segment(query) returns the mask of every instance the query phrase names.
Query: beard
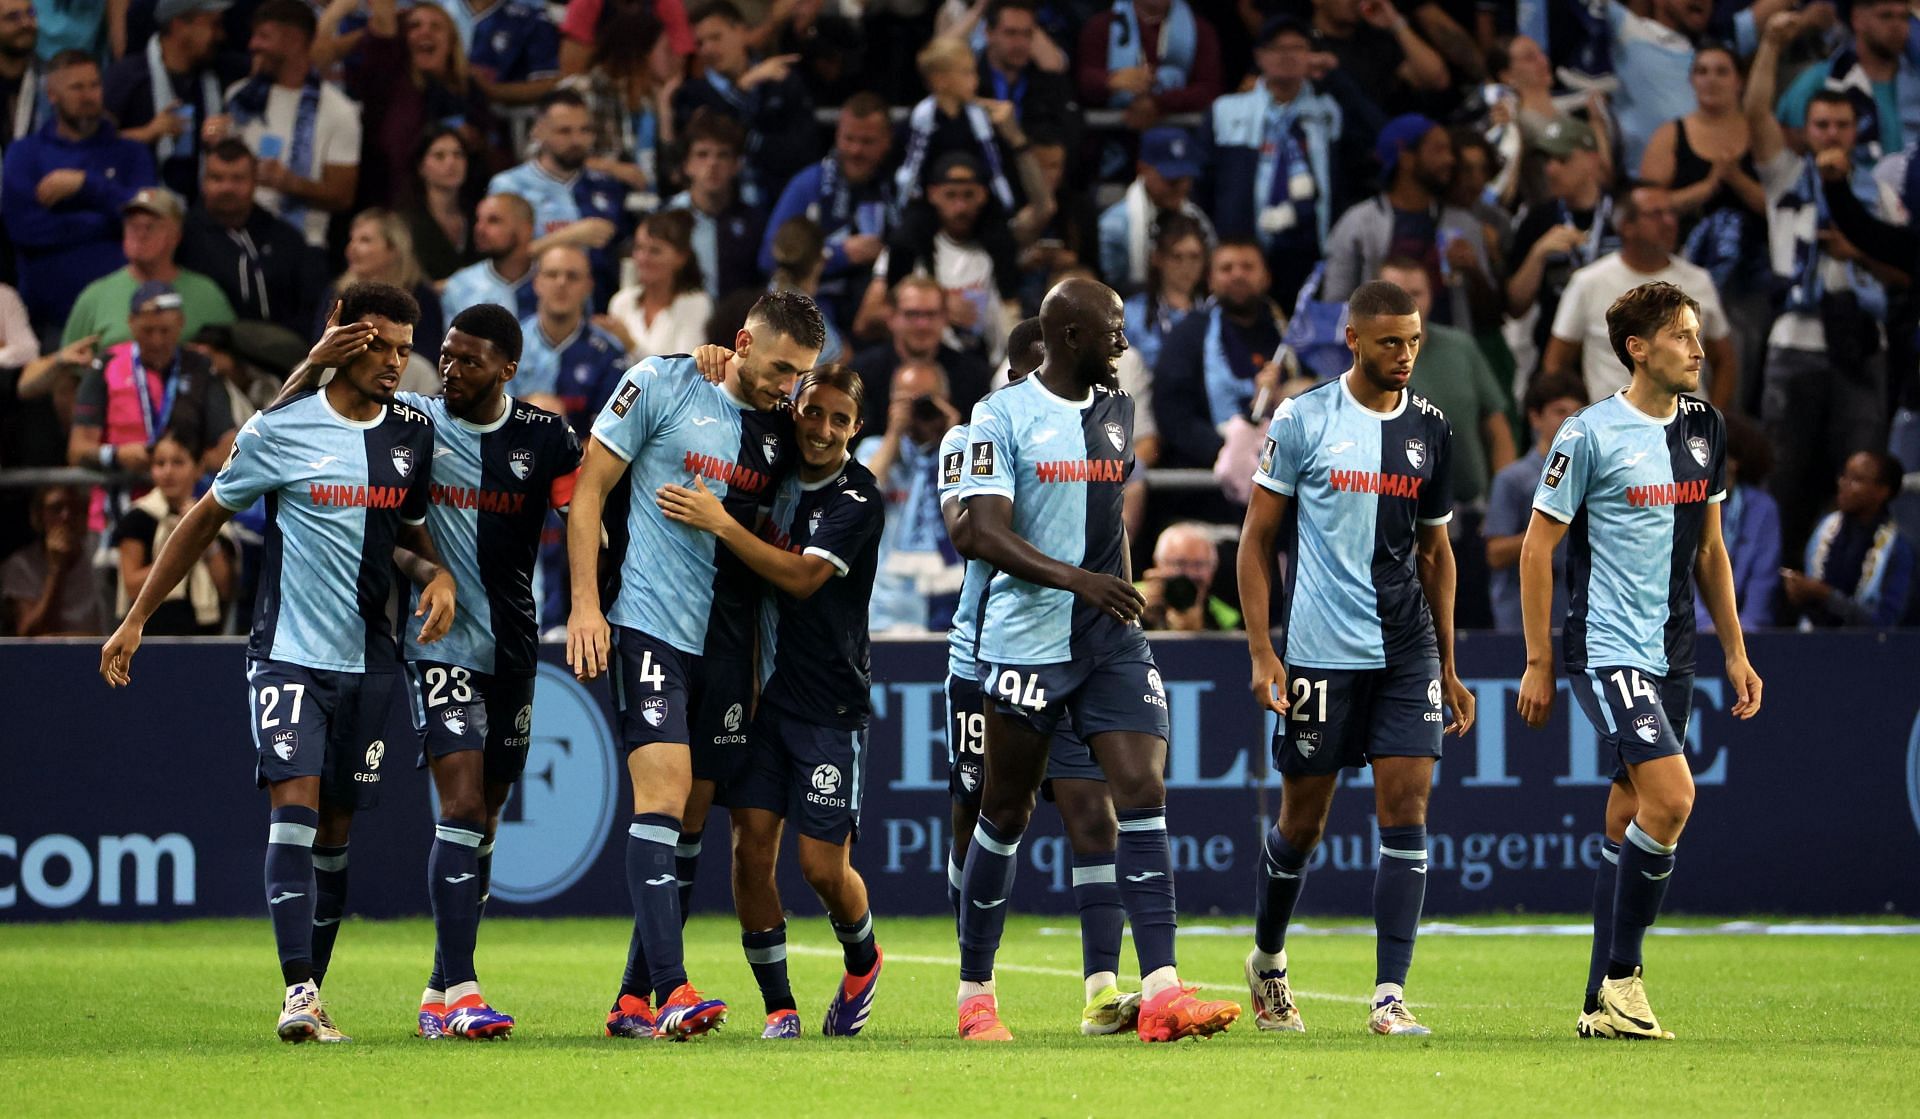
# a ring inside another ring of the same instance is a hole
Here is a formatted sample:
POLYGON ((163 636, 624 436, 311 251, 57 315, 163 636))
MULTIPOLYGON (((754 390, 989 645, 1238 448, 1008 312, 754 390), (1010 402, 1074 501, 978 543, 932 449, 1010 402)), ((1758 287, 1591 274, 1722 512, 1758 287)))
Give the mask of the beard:
POLYGON ((1237 319, 1250 319, 1256 317, 1263 307, 1263 298, 1256 293, 1242 298, 1238 298, 1223 294, 1216 296, 1216 301, 1229 317, 1237 319))

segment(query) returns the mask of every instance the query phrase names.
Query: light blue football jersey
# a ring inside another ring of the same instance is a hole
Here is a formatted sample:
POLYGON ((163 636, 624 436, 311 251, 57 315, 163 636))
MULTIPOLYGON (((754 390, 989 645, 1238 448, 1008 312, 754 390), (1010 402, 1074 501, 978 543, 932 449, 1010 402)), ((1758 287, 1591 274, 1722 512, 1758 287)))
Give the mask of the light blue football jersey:
POLYGON ((267 529, 248 656, 324 670, 359 672, 396 668, 400 654, 388 607, 394 580, 393 552, 402 524, 421 524, 427 517, 434 430, 427 416, 404 403, 389 404, 372 421, 351 421, 334 410, 323 391, 311 391, 249 419, 237 434, 230 459, 214 480, 211 493, 222 506, 237 513, 266 497, 267 529))
POLYGON ((1289 570, 1283 659, 1289 664, 1328 669, 1369 669, 1437 655, 1432 619, 1417 571, 1418 525, 1442 525, 1451 520, 1450 427, 1441 410, 1411 391, 1402 391, 1398 407, 1386 414, 1362 407, 1341 376, 1281 403, 1274 416, 1253 482, 1294 500, 1297 513, 1295 560, 1289 570))
POLYGON ((505 307, 519 319, 535 314, 537 303, 532 284, 535 269, 531 268, 520 280, 509 282, 496 270, 491 262, 483 260, 457 271, 447 278, 441 296, 443 316, 449 322, 464 309, 484 303, 493 303, 505 307))
POLYGON ((734 627, 753 640, 758 584, 743 599, 725 589, 741 581, 739 562, 716 564, 716 538, 668 519, 655 504, 655 491, 666 484, 689 485, 699 476, 736 518, 751 528, 761 507, 771 500, 774 483, 790 469, 793 453, 792 418, 789 412, 759 412, 699 375, 690 356, 651 357, 630 368, 594 423, 592 436, 630 465, 631 498, 625 526, 620 588, 607 618, 612 623, 643 631, 689 654, 703 654, 714 625, 734 627))
MULTIPOLYGON (((967 560, 961 589, 948 635, 949 657, 949 674, 960 679, 975 680, 979 679, 979 668, 975 658, 980 606, 993 569, 979 560, 967 560)), ((940 462, 938 498, 942 506, 959 493, 964 475, 970 427, 961 424, 954 427, 944 436, 939 448, 940 462)))
MULTIPOLYGON (((1119 578, 1125 575, 1125 536, 1122 516, 1123 486, 1132 466, 1133 399, 1124 393, 1096 385, 1082 402, 1066 401, 1049 392, 1035 375, 986 396, 975 406, 969 427, 968 460, 958 495, 966 501, 988 494, 1012 500, 1014 531, 1052 559, 1119 578)), ((1077 601, 1072 592, 1040 586, 999 571, 988 583, 980 630, 978 659, 993 664, 1055 664, 1140 646, 1140 631, 1077 601)))
POLYGON ((1569 526, 1567 559, 1568 613, 1563 633, 1565 669, 1609 666, 1633 667, 1659 677, 1693 670, 1695 627, 1693 573, 1708 506, 1726 498, 1725 423, 1717 409, 1699 398, 1680 396, 1674 415, 1662 421, 1628 404, 1623 390, 1576 412, 1558 430, 1536 491, 1533 508, 1569 526))

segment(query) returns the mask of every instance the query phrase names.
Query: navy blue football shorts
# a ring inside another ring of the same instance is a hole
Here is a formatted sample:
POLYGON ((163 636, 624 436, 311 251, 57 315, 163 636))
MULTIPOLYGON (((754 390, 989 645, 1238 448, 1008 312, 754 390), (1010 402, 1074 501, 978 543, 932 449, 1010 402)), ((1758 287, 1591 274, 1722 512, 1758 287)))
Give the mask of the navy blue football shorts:
POLYGON ((1633 667, 1603 666, 1570 673, 1570 689, 1581 710, 1599 735, 1603 756, 1610 754, 1615 758, 1614 782, 1625 781, 1629 766, 1683 753, 1694 689, 1692 673, 1658 676, 1633 667))
POLYGON ((388 744, 382 739, 399 675, 396 671, 354 672, 314 669, 281 661, 248 658, 250 725, 256 749, 256 783, 261 788, 295 778, 320 777, 322 803, 356 810, 376 806, 388 744))
POLYGON ((1438 660, 1434 658, 1420 658, 1378 669, 1331 669, 1288 665, 1288 714, 1277 726, 1272 747, 1275 768, 1284 776, 1324 776, 1345 768, 1362 768, 1378 757, 1441 757, 1445 721, 1438 660))
POLYGON ((1051 736, 1063 723, 1084 741, 1104 733, 1140 733, 1168 739, 1169 723, 1166 689, 1144 638, 1135 644, 1108 654, 1068 662, 1038 665, 982 664, 982 682, 1000 713, 1039 733, 1051 736))
POLYGON ((491 784, 517 783, 525 767, 531 736, 535 677, 531 675, 495 675, 441 662, 419 661, 407 665, 407 679, 414 727, 420 734, 422 750, 419 765, 424 768, 429 758, 438 758, 466 750, 484 750, 485 781, 491 784))
MULTIPOLYGON (((948 711, 947 729, 950 761, 949 789, 952 800, 966 808, 978 811, 984 782, 984 731, 983 694, 977 681, 949 674, 945 686, 948 711)), ((1046 781, 1065 779, 1104 781, 1106 777, 1083 739, 1073 731, 1070 720, 1061 718, 1050 741, 1046 781)), ((1043 784, 1043 795, 1051 791, 1043 784)))
POLYGON ((762 705, 749 732, 748 762, 720 795, 727 808, 758 808, 792 821, 799 834, 836 846, 858 838, 861 802, 864 786, 868 735, 867 728, 852 729, 829 727, 799 719, 771 705, 762 705))

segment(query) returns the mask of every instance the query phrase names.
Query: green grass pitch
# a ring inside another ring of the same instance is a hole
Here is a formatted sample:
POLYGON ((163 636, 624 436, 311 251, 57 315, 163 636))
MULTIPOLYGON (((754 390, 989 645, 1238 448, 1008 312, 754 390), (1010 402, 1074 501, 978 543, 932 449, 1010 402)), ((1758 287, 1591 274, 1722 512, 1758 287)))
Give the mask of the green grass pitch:
MULTIPOLYGON (((11 1114, 413 1115, 634 1114, 675 1116, 1028 1116, 1595 1115, 1912 1114, 1913 1044, 1904 1027, 1907 989, 1920 971, 1920 936, 1696 936, 1650 939, 1650 994, 1675 1043, 1580 1042, 1572 1032, 1588 946, 1574 936, 1423 937, 1408 992, 1432 1039, 1373 1038, 1363 1028, 1374 953, 1369 935, 1297 936, 1289 948, 1309 1035, 1259 1035, 1245 1019, 1224 1037, 1149 1048, 1131 1037, 1081 1038, 1078 939, 1041 932, 1064 919, 1014 918, 1000 962, 1003 1012, 1018 1041, 1008 1046, 964 1045, 953 1038, 954 950, 949 922, 879 917, 880 944, 890 954, 874 1016, 860 1039, 820 1039, 820 1015, 840 972, 837 947, 822 917, 793 920, 792 976, 809 1036, 797 1043, 760 1042, 760 1004, 730 920, 702 916, 688 930, 689 970, 708 993, 729 999, 734 1016, 722 1033, 684 1045, 613 1041, 599 1027, 623 962, 628 926, 619 920, 491 920, 483 927, 479 963, 490 998, 518 1019, 518 1033, 505 1043, 423 1042, 411 1037, 414 1003, 431 959, 430 923, 352 921, 343 929, 327 995, 350 1046, 284 1045, 272 1036, 281 988, 265 921, 209 921, 162 925, 0 926, 0 1082, 11 1114)), ((1182 974, 1244 1003, 1242 935, 1183 936, 1182 974)))

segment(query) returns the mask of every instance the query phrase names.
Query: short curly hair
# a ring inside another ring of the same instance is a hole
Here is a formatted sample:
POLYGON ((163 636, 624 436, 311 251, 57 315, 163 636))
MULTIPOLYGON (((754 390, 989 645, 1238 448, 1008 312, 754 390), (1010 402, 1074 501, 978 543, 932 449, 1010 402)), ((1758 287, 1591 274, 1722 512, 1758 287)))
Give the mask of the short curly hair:
POLYGON ((396 323, 412 326, 420 322, 420 307, 415 298, 405 290, 390 283, 371 281, 350 284, 340 294, 340 322, 345 323, 357 322, 371 315, 382 316, 396 323))

